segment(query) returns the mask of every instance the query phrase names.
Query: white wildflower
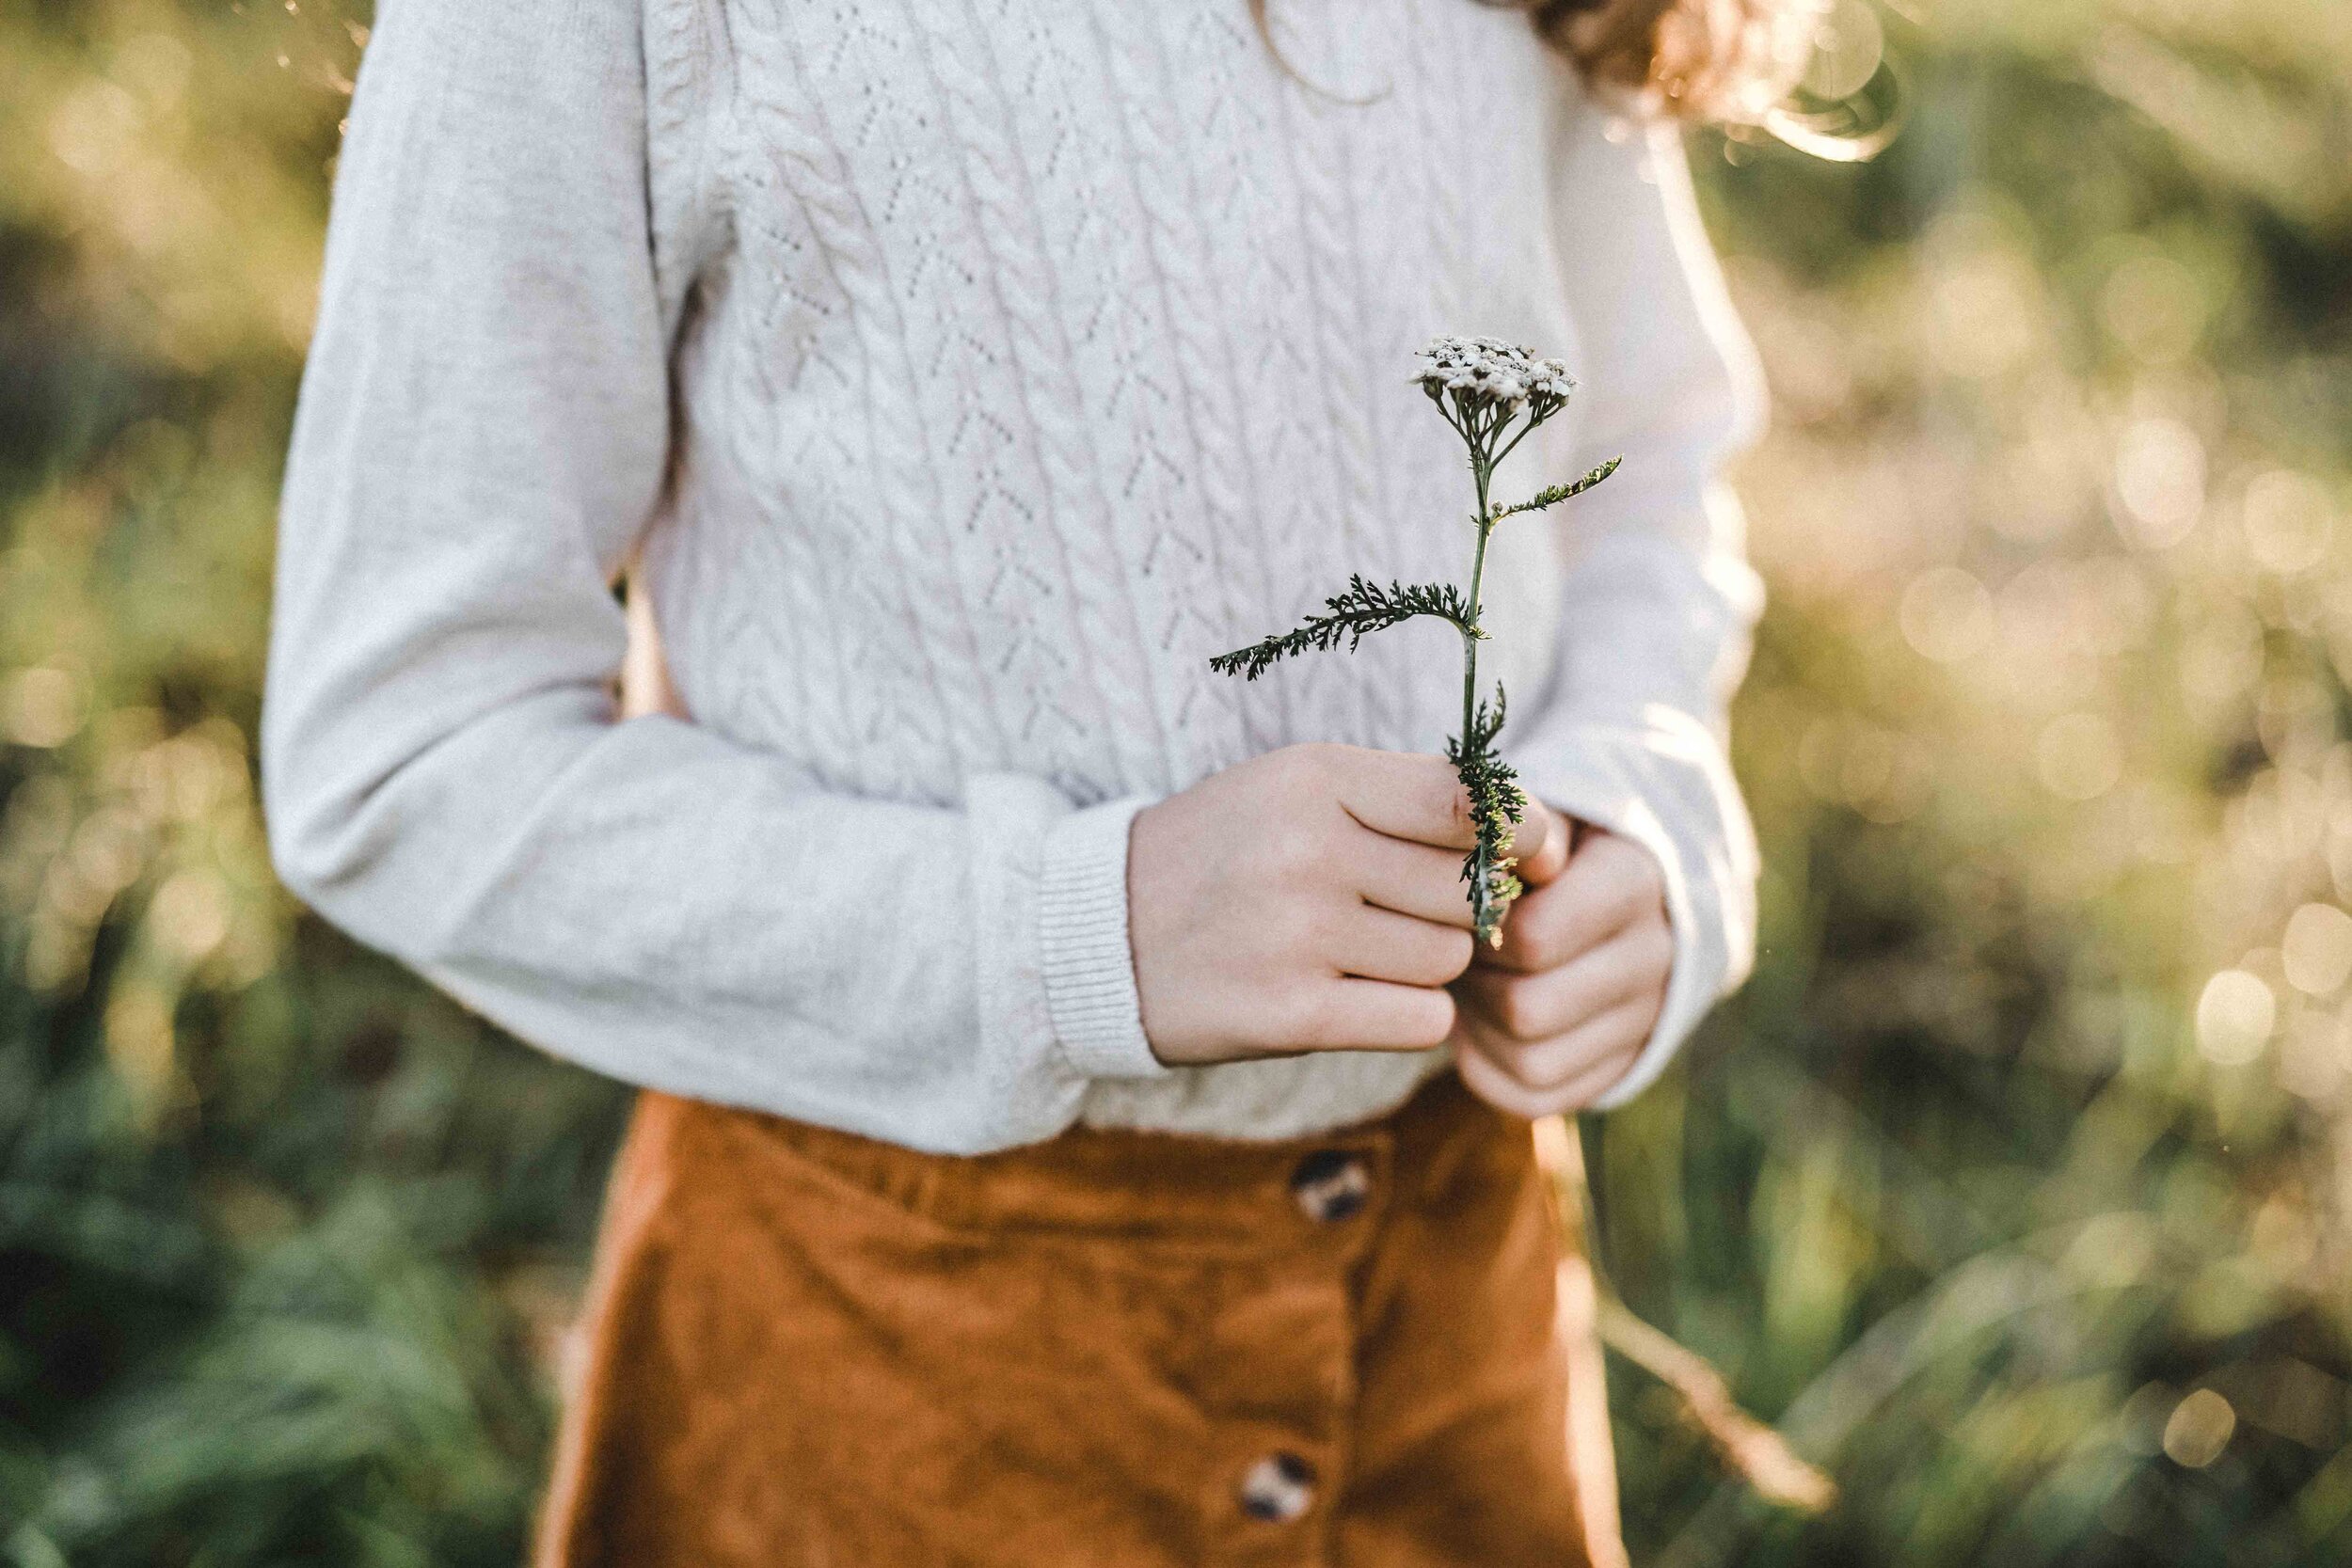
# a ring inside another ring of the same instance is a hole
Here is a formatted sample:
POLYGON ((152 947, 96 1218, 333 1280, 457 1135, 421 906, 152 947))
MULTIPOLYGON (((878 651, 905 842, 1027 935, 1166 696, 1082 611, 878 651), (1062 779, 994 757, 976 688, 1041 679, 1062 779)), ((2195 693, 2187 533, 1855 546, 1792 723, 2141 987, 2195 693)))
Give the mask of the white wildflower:
POLYGON ((1529 349, 1496 339, 1444 336, 1435 340, 1422 352, 1414 379, 1433 400, 1454 399, 1456 419, 1514 418, 1525 406, 1539 422, 1566 403, 1575 384, 1562 360, 1537 357, 1529 349))

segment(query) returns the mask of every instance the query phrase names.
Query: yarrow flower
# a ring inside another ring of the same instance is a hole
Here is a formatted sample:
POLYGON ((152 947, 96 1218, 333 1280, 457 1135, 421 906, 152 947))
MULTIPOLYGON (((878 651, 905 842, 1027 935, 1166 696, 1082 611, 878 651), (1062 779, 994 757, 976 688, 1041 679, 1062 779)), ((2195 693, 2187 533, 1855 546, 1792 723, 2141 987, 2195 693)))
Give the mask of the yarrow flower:
POLYGON ((1619 466, 1612 460, 1572 483, 1553 485, 1517 504, 1498 505, 1488 496, 1495 470, 1519 441, 1565 405, 1576 385, 1562 362, 1500 340, 1446 336, 1422 350, 1414 378, 1466 443, 1476 489, 1476 541, 1467 594, 1450 584, 1380 585, 1359 577, 1295 629, 1211 659, 1212 670, 1253 680, 1283 657, 1346 645, 1351 652, 1366 634, 1425 616, 1451 624, 1463 640, 1465 657, 1461 734, 1449 742, 1448 753, 1467 792, 1478 841, 1463 864, 1476 935, 1498 945, 1504 913, 1522 889, 1514 873, 1513 835, 1527 804, 1513 769, 1493 748, 1505 716, 1504 693, 1498 684, 1491 705, 1478 698, 1477 645, 1487 637, 1480 623, 1481 587, 1486 546, 1494 527, 1506 516, 1544 510, 1600 483, 1619 466))
POLYGON ((1421 352, 1413 379, 1441 408, 1450 395, 1454 405, 1450 417, 1460 422, 1475 415, 1512 417, 1525 404, 1532 404, 1535 422, 1540 422, 1566 403, 1576 385, 1561 359, 1537 357, 1530 349, 1493 338, 1439 337, 1421 352))

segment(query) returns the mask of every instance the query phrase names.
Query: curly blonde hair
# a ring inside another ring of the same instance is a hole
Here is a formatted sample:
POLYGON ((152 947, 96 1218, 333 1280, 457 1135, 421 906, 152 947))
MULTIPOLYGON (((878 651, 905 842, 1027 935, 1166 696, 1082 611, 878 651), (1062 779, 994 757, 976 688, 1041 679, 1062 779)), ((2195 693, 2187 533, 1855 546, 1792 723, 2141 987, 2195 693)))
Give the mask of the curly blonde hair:
POLYGON ((1506 0, 1528 11, 1538 34, 1572 60, 1595 86, 1630 96, 1655 111, 1688 119, 1748 120, 1757 118, 1787 93, 1803 71, 1822 7, 1819 0, 1506 0))
MULTIPOLYGON (((1576 65, 1590 83, 1649 112, 1690 120, 1753 121, 1793 87, 1804 68, 1825 0, 1476 0, 1480 4, 1526 11, 1539 36, 1576 65)), ((1248 0, 1260 32, 1271 46, 1266 0, 1248 0)))

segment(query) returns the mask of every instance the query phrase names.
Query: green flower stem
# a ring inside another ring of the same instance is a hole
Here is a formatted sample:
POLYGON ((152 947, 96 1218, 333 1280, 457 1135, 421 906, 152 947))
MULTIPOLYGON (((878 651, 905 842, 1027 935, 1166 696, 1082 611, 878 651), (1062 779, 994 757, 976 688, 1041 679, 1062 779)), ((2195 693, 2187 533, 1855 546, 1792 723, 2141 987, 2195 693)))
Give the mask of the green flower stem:
POLYGON ((1475 715, 1477 665, 1477 648, 1482 633, 1480 622, 1484 558, 1494 524, 1488 503, 1489 471, 1482 467, 1475 472, 1478 496, 1477 533, 1468 591, 1469 621, 1463 631, 1466 662, 1463 688, 1461 734, 1467 746, 1472 734, 1475 715))
MULTIPOLYGON (((1472 791, 1475 811, 1479 786, 1471 770, 1472 759, 1486 756, 1489 748, 1481 738, 1477 700, 1478 644, 1484 636, 1481 615, 1484 561, 1498 517, 1490 502, 1490 485, 1496 461, 1490 454, 1494 430, 1486 430, 1486 440, 1472 446, 1472 465, 1477 495, 1476 536, 1468 591, 1468 616, 1463 631, 1465 664, 1459 756, 1464 784, 1472 791)), ((1509 899, 1508 889, 1500 904, 1495 897, 1496 859, 1484 830, 1466 864, 1477 938, 1490 943, 1500 943, 1500 923, 1509 899)))

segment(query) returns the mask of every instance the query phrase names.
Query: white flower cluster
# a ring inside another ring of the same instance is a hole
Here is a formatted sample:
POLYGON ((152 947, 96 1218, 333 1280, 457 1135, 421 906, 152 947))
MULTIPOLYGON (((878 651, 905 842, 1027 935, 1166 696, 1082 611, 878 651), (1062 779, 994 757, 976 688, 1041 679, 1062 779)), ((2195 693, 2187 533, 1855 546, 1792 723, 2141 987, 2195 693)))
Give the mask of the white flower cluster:
POLYGON ((1540 418, 1565 403, 1576 386, 1563 362, 1555 358, 1539 358, 1526 348, 1493 338, 1442 336, 1433 341, 1419 356, 1421 363, 1413 378, 1433 400, 1450 392, 1464 409, 1493 408, 1510 416, 1522 404, 1534 401, 1540 418))

